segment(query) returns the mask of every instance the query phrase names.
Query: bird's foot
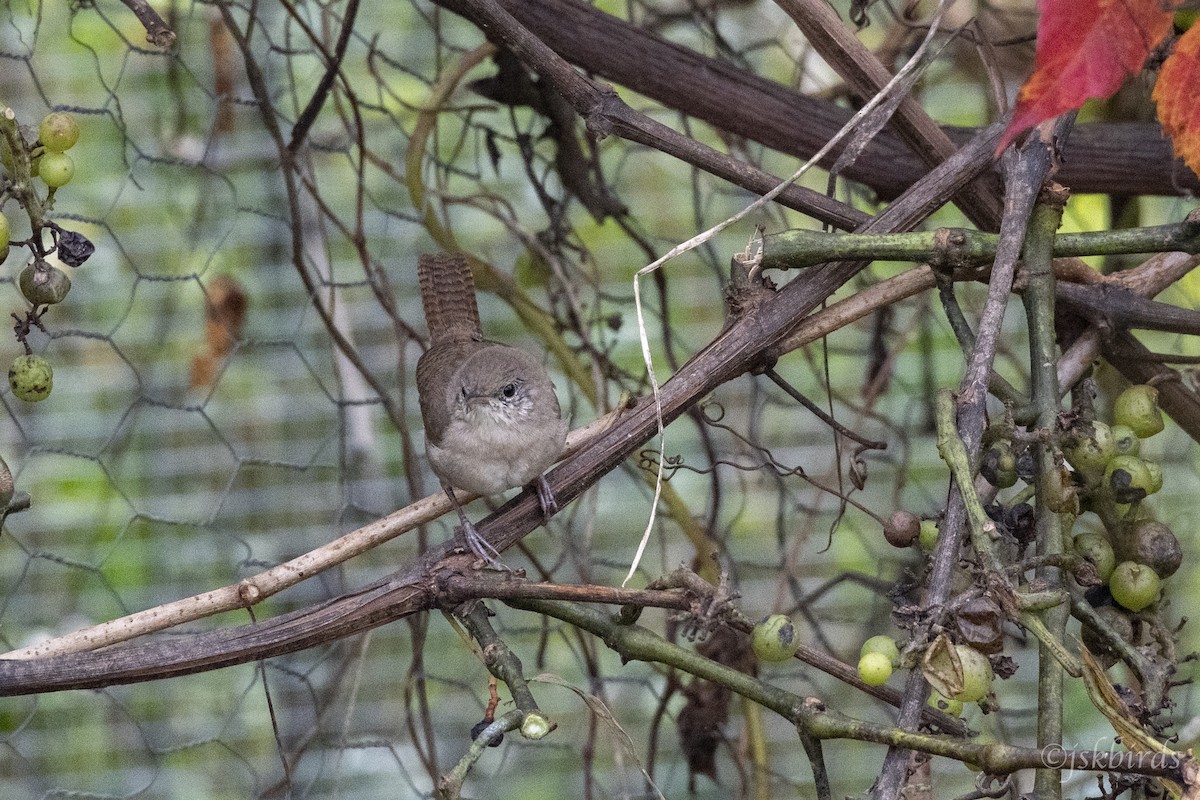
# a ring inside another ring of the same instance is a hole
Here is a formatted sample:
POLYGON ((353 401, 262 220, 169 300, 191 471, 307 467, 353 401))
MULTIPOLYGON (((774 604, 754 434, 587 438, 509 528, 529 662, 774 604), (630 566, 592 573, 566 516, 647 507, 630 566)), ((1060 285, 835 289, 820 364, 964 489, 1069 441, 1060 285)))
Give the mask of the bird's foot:
POLYGON ((482 565, 506 572, 514 571, 500 560, 500 553, 487 539, 483 537, 472 523, 463 519, 459 529, 462 533, 467 546, 472 553, 481 561, 482 565))
POLYGON ((539 475, 535 482, 535 486, 540 508, 542 512, 544 520, 548 522, 553 515, 559 510, 559 505, 552 489, 544 475, 539 475))

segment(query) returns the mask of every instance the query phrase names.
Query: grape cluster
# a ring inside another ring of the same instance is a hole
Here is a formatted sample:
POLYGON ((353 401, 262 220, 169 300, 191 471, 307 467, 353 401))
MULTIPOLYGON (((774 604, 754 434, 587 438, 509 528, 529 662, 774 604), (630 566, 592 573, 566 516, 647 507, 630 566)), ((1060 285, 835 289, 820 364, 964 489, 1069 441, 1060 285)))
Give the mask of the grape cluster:
POLYGON ((1081 533, 1074 538, 1075 551, 1093 565, 1098 580, 1107 584, 1112 600, 1130 612, 1138 612, 1158 602, 1162 580, 1171 576, 1181 565, 1182 553, 1178 540, 1168 526, 1152 519, 1143 501, 1163 488, 1162 466, 1140 456, 1140 440, 1156 435, 1165 428, 1155 387, 1137 384, 1123 391, 1114 404, 1112 426, 1098 420, 1081 423, 1067 432, 1063 454, 1081 477, 1081 498, 1084 508, 1095 512, 1104 524, 1104 532, 1081 533))
POLYGON ((42 318, 48 308, 63 301, 72 287, 70 275, 47 260, 52 253, 68 267, 79 267, 91 256, 95 247, 80 233, 65 229, 47 218, 47 212, 52 208, 56 191, 72 181, 75 169, 72 157, 67 153, 80 139, 80 128, 72 113, 52 112, 40 120, 35 141, 18 126, 12 109, 3 108, 0 112, 0 152, 4 169, 0 199, 0 264, 8 258, 11 246, 25 246, 33 256, 17 275, 16 285, 30 305, 23 318, 17 315, 16 338, 25 348, 25 354, 13 361, 9 370, 10 388, 15 396, 28 402, 38 402, 49 396, 52 386, 52 367, 44 358, 32 354, 26 338, 34 328, 44 329, 42 318), (12 242, 10 222, 2 209, 9 199, 15 200, 28 217, 31 231, 29 239, 12 242), (37 190, 34 177, 47 187, 44 193, 37 190))
MULTIPOLYGON (((996 526, 996 555, 1004 563, 1015 563, 1036 537, 1033 498, 1072 520, 1083 512, 1094 512, 1104 530, 1080 532, 1073 537, 1074 579, 1084 588, 1097 617, 1084 626, 1082 640, 1106 667, 1116 662, 1113 634, 1130 644, 1145 640, 1147 634, 1137 635, 1148 620, 1142 613, 1154 609, 1161 597, 1163 582, 1178 570, 1182 561, 1181 545, 1170 527, 1155 519, 1145 501, 1164 486, 1161 465, 1141 455, 1141 442, 1165 429, 1156 389, 1148 384, 1129 387, 1117 397, 1109 423, 1095 418, 1088 389, 1080 391, 1081 402, 1071 413, 1062 415, 1058 441, 1065 462, 1045 471, 1036 469, 1035 435, 1017 436, 1011 417, 987 430, 978 473, 998 489, 1008 489, 1023 480, 1027 485, 1005 502, 988 505, 985 510, 996 526)), ((921 669, 936 690, 928 702, 936 708, 957 715, 965 702, 987 701, 993 676, 993 660, 1002 653, 1004 612, 987 593, 957 602, 952 625, 922 655, 921 669)), ((917 546, 931 553, 938 542, 938 522, 899 509, 884 524, 885 539, 895 547, 917 546)), ((885 682, 899 662, 889 654, 896 646, 890 638, 876 636, 862 646, 859 676, 870 685, 885 682)), ((959 568, 952 579, 955 594, 973 589, 971 571, 959 568)))

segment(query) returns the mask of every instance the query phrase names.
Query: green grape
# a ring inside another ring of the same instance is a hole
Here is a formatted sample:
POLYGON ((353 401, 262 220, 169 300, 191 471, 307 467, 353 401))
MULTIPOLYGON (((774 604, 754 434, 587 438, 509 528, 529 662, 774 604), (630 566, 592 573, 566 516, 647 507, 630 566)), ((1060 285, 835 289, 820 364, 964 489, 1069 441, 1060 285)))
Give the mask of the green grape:
POLYGON ((1139 438, 1146 438, 1154 435, 1163 430, 1164 423, 1158 403, 1158 390, 1152 386, 1142 384, 1129 387, 1120 394, 1114 404, 1114 422, 1119 425, 1125 425, 1132 429, 1139 438))
POLYGON ((48 151, 63 152, 68 150, 75 145, 79 138, 80 132, 79 126, 72 114, 65 112, 52 112, 44 117, 39 126, 39 139, 48 151))
POLYGON ((984 454, 981 463, 980 472, 987 481, 996 487, 1002 489, 1011 487, 1017 482, 1018 476, 1016 467, 1017 461, 1010 442, 1005 440, 996 441, 984 454))
POLYGON ((931 707, 944 712, 953 716, 961 716, 964 706, 962 701, 946 698, 936 690, 932 690, 929 697, 927 704, 931 707))
POLYGON ((15 396, 28 402, 38 402, 47 398, 51 394, 53 383, 53 371, 50 363, 40 356, 24 355, 18 357, 13 361, 8 373, 11 390, 15 396))
POLYGON ((74 163, 71 157, 65 153, 49 151, 40 158, 40 164, 38 168, 38 173, 44 183, 50 188, 59 188, 70 182, 74 174, 74 163))
POLYGON ((1142 459, 1149 474, 1149 482, 1147 490, 1147 494, 1153 494, 1161 490, 1164 484, 1164 477, 1161 465, 1158 462, 1147 459, 1142 459))
POLYGON ((800 644, 792 620, 785 615, 777 614, 763 618, 752 630, 751 641, 753 651, 760 660, 768 662, 777 662, 789 660, 798 649, 800 644))
POLYGON ((1103 422, 1095 421, 1089 424, 1079 424, 1067 431, 1062 443, 1063 453, 1068 462, 1079 472, 1091 477, 1093 481, 1102 471, 1114 454, 1114 441, 1110 427, 1103 422))
POLYGON ((1109 588, 1114 600, 1122 606, 1134 612, 1139 611, 1154 603, 1158 598, 1162 581, 1151 567, 1131 561, 1124 561, 1115 568, 1109 580, 1109 588))
POLYGON ((1126 425, 1112 425, 1111 432, 1113 437, 1116 455, 1130 455, 1137 456, 1140 450, 1140 441, 1133 429, 1126 425))
POLYGON ((1093 532, 1083 532, 1074 537, 1074 548, 1079 555, 1093 564, 1098 579, 1103 582, 1107 582, 1116 564, 1116 559, 1112 545, 1104 534, 1093 532))
POLYGON ((861 679, 870 686, 878 686, 886 683, 893 671, 893 666, 887 655, 877 652, 869 652, 862 655, 858 664, 858 672, 861 679))
POLYGON ((899 649, 894 639, 886 635, 876 635, 866 640, 863 644, 860 650, 860 656, 869 653, 879 653, 885 655, 889 660, 893 667, 899 665, 900 655, 899 649))
POLYGON ((935 549, 939 533, 938 524, 933 520, 924 520, 920 523, 919 538, 919 544, 922 549, 927 552, 931 552, 935 549))
POLYGON ((1115 503, 1130 503, 1140 500, 1162 488, 1161 469, 1158 470, 1158 480, 1155 479, 1155 471, 1148 466, 1147 462, 1135 456, 1114 456, 1105 470, 1104 482, 1109 488, 1115 503))
POLYGON ((8 248, 10 240, 10 231, 9 222, 6 216, 2 213, 0 213, 0 249, 4 249, 8 248))

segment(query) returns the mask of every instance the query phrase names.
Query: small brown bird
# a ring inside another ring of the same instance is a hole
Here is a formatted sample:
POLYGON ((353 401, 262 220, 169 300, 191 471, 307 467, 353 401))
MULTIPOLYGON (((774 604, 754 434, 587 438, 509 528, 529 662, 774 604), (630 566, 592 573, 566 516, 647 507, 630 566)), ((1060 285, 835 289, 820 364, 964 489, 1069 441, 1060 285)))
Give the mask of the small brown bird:
POLYGON ((475 555, 492 566, 500 567, 499 554, 468 520, 452 490, 456 487, 483 496, 534 483, 545 519, 557 511, 557 502, 542 473, 562 455, 567 429, 551 379, 540 362, 524 350, 484 339, 476 301, 474 282, 465 256, 454 254, 422 255, 419 259, 418 274, 426 320, 430 333, 430 346, 417 362, 416 379, 425 432, 427 457, 458 514, 467 545, 475 555))

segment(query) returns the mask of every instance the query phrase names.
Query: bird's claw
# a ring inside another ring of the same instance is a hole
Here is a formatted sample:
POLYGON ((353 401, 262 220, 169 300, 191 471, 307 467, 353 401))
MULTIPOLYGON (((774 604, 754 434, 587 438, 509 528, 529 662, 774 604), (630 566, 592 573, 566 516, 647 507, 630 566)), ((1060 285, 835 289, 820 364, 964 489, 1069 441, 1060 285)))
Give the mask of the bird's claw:
POLYGON ((544 475, 539 475, 535 483, 535 486, 540 508, 544 518, 547 522, 559 509, 559 505, 552 488, 544 475))

